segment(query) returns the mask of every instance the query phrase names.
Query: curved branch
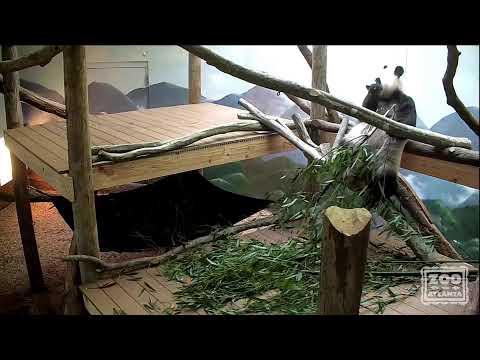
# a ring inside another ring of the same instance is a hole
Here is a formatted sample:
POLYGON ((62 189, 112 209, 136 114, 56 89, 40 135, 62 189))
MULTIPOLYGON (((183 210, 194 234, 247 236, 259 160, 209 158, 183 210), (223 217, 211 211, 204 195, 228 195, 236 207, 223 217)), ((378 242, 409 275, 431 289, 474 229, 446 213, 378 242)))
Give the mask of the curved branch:
POLYGON ((473 114, 469 111, 458 97, 453 84, 453 80, 455 76, 458 65, 458 59, 461 54, 455 45, 446 46, 448 50, 447 61, 447 67, 442 81, 447 100, 447 104, 454 108, 457 113, 474 132, 479 136, 480 128, 479 119, 476 119, 473 114))
POLYGON ((197 238, 181 246, 179 246, 159 256, 142 258, 116 263, 108 263, 96 257, 84 255, 71 255, 63 258, 64 261, 80 261, 92 263, 97 266, 97 272, 113 271, 120 270, 133 270, 161 264, 172 257, 188 249, 214 241, 224 236, 234 235, 249 229, 263 227, 272 225, 279 221, 277 216, 261 219, 251 222, 230 227, 208 235, 197 238))
POLYGON ((44 66, 50 62, 52 58, 58 54, 63 51, 64 46, 59 46, 55 45, 53 46, 46 46, 28 55, 14 59, 10 60, 0 61, 0 73, 5 73, 18 71, 29 67, 38 66, 36 65, 44 66))
MULTIPOLYGON (((29 90, 22 87, 19 87, 20 100, 41 110, 58 116, 62 118, 66 119, 66 109, 65 105, 43 97, 34 92, 29 90)), ((0 92, 4 93, 3 82, 3 77, 0 73, 0 92)))
POLYGON ((214 52, 203 46, 189 46, 183 45, 182 48, 205 60, 208 64, 213 66, 223 72, 248 82, 270 89, 291 94, 306 100, 324 105, 324 106, 354 117, 369 124, 385 131, 390 135, 402 138, 407 138, 443 148, 453 146, 467 148, 471 148, 472 144, 470 140, 466 138, 459 138, 448 136, 430 131, 417 128, 397 122, 368 109, 349 103, 323 91, 306 87, 291 81, 279 79, 265 73, 260 73, 237 64, 222 57, 214 52))

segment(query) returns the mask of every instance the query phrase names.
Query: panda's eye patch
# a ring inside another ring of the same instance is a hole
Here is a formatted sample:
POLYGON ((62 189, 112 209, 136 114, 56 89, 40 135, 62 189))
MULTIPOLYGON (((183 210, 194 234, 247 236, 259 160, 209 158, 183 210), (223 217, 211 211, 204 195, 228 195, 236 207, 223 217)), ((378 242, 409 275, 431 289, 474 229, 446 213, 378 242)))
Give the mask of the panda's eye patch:
POLYGON ((387 67, 387 65, 384 65, 383 69, 386 69, 387 67))

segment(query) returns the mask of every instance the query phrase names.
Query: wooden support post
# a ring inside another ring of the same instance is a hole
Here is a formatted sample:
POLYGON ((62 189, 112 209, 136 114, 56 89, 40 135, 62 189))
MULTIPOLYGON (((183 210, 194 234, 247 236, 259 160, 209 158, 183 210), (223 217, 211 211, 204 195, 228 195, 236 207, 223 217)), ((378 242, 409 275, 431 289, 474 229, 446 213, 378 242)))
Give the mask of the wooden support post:
POLYGON ((188 58, 189 65, 188 70, 189 95, 189 100, 188 98, 190 104, 196 104, 201 102, 201 59, 193 54, 189 53, 188 58))
POLYGON ((361 298, 370 228, 371 214, 367 209, 345 209, 333 206, 326 209, 324 222, 325 236, 322 246, 322 253, 320 279, 320 296, 319 315, 358 315, 361 298))
MULTIPOLYGON (((67 131, 69 166, 69 174, 72 178, 74 191, 73 213, 74 219, 74 228, 78 253, 82 255, 88 255, 98 257, 100 252, 99 247, 92 175, 91 147, 88 120, 88 109, 87 82, 85 46, 66 46, 64 50, 64 75, 65 97, 67 116, 67 131)), ((94 264, 82 263, 80 269, 82 282, 91 282, 97 278, 94 264)))
MULTIPOLYGON (((321 90, 326 92, 327 85, 327 81, 326 77, 327 71, 327 45, 314 45, 312 55, 312 88, 321 90)), ((320 119, 327 120, 325 106, 311 102, 311 119, 320 119)), ((320 144, 327 141, 322 141, 323 136, 319 130, 314 130, 311 135, 314 142, 320 144)))
MULTIPOLYGON (((12 169, 15 191, 15 198, 18 222, 20 230, 21 238, 31 289, 33 293, 38 293, 44 291, 45 287, 38 250, 36 242, 28 191, 27 187, 28 183, 26 165, 11 153, 12 169)), ((3 73, 4 81, 4 97, 7 128, 10 129, 23 126, 23 116, 20 102, 19 91, 19 72, 3 73)), ((16 47, 2 45, 2 56, 3 60, 11 60, 17 57, 16 47)))
MULTIPOLYGON (((188 55, 188 72, 189 92, 188 91, 189 100, 188 98, 190 104, 196 104, 201 102, 201 63, 202 59, 190 53, 188 55)), ((203 176, 203 169, 199 169, 198 172, 203 176)))

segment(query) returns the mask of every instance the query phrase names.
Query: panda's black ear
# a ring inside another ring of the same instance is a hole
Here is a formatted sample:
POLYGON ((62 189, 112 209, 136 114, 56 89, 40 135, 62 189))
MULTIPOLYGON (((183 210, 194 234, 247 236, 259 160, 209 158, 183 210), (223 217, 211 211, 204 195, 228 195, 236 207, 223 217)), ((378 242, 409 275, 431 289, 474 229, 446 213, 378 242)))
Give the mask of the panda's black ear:
POLYGON ((371 86, 370 85, 366 85, 366 89, 369 90, 371 86))
POLYGON ((397 66, 394 71, 394 75, 398 77, 401 77, 404 73, 404 68, 401 66, 397 66))

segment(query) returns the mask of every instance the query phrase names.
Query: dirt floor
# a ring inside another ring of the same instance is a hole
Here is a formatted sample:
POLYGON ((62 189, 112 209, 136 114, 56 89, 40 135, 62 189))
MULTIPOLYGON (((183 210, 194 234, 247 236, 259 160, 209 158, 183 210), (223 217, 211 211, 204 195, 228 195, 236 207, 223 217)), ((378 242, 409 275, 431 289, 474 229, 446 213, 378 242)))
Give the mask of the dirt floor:
MULTIPOLYGON (((7 204, 3 202, 0 207, 0 314, 25 314, 32 313, 32 297, 29 290, 29 285, 14 203, 7 204)), ((60 259, 68 253, 72 236, 72 232, 51 203, 32 203, 32 211, 39 253, 45 282, 49 292, 53 313, 62 313, 63 303, 64 281, 65 263, 60 259)), ((153 249, 139 253, 118 253, 112 252, 102 253, 102 258, 109 261, 125 260, 142 256, 148 256, 161 253, 153 249)))

